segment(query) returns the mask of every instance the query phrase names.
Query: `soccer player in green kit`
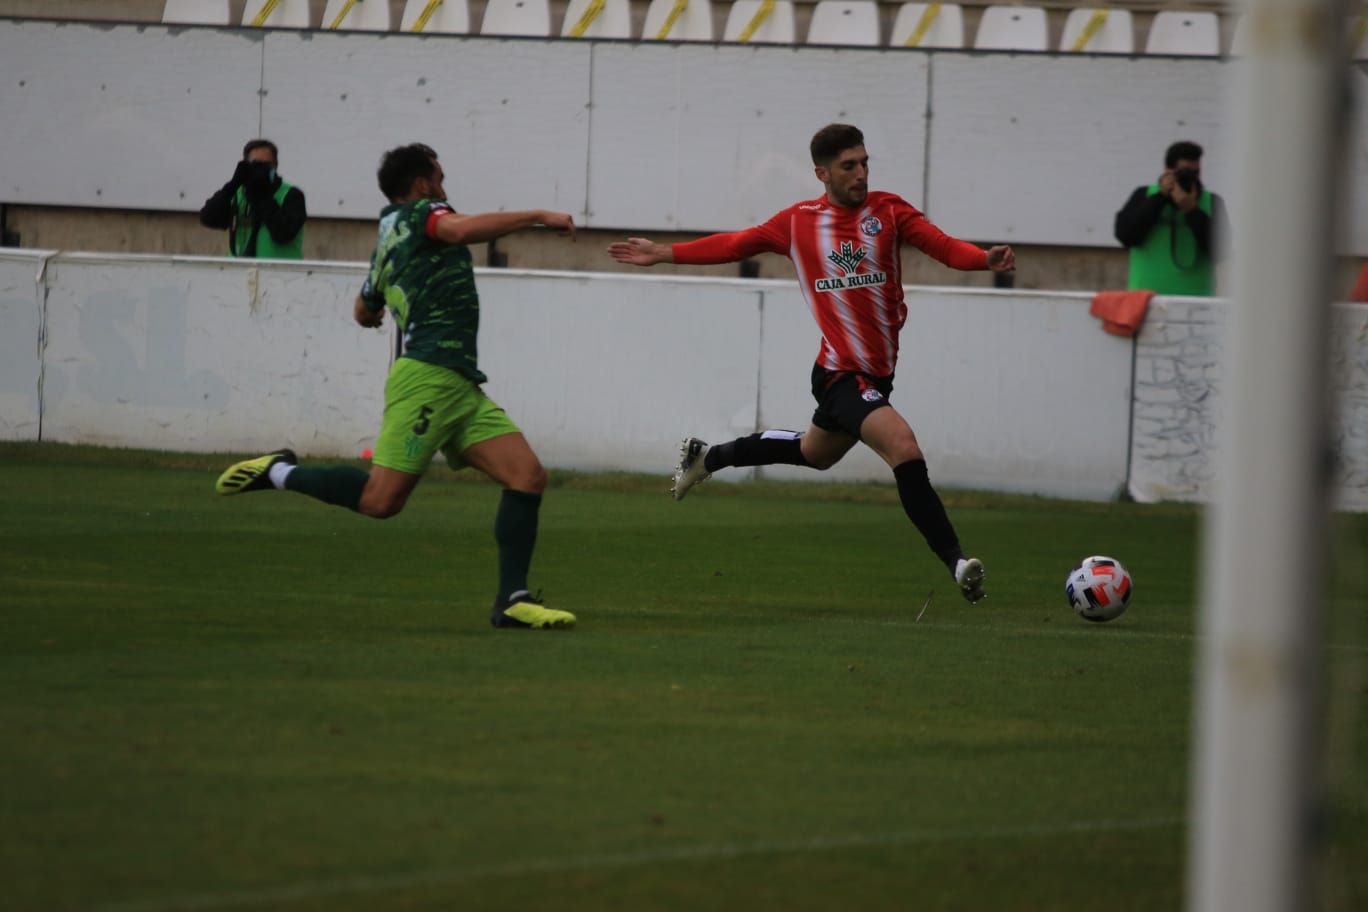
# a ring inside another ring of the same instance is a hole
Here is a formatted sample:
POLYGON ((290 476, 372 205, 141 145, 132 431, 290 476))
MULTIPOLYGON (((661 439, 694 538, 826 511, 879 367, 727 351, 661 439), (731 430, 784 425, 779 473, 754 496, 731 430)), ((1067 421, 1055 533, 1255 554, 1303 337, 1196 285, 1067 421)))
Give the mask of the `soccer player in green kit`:
POLYGON ((568 628, 576 623, 574 614, 546 607, 531 596, 526 585, 547 474, 517 426, 479 387, 487 379, 477 366, 478 301, 469 246, 542 224, 573 237, 572 215, 542 210, 465 214, 456 212, 446 201, 443 170, 433 149, 418 143, 387 151, 378 171, 380 189, 391 202, 381 213, 378 241, 368 277, 355 303, 355 321, 365 327, 380 327, 387 307, 402 328, 403 352, 392 365, 386 385, 384 415, 369 473, 349 466, 300 467, 292 450, 284 449, 233 465, 219 477, 215 490, 223 496, 268 489, 292 490, 378 519, 399 514, 436 453, 442 450, 453 469, 470 465, 504 487, 494 527, 499 553, 499 586, 490 621, 497 628, 568 628))

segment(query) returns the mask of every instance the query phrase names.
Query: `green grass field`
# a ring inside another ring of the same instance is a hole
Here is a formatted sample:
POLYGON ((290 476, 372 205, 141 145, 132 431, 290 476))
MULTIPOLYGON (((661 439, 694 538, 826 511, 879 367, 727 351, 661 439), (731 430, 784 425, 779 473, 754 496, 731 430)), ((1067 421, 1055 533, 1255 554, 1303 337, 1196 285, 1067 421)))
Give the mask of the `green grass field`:
MULTIPOLYGON (((573 632, 492 631, 494 487, 435 470, 401 516, 381 524, 289 493, 216 498, 211 487, 223 458, 0 443, 0 784, 0 908, 22 910, 656 910, 1174 910, 1183 904, 1199 512, 1186 507, 1095 504, 946 492, 961 537, 988 565, 989 600, 969 607, 902 515, 890 487, 711 483, 680 505, 664 494, 665 478, 555 476, 545 504, 533 584, 581 619, 573 632), (1113 553, 1133 571, 1137 593, 1129 613, 1109 625, 1090 625, 1072 616, 1061 589, 1072 562, 1090 553, 1113 553)), ((1333 793, 1326 908, 1368 909, 1368 722, 1354 712, 1368 650, 1362 580, 1339 584, 1330 654, 1333 793)), ((1368 521, 1336 519, 1341 566, 1364 563, 1368 521)))

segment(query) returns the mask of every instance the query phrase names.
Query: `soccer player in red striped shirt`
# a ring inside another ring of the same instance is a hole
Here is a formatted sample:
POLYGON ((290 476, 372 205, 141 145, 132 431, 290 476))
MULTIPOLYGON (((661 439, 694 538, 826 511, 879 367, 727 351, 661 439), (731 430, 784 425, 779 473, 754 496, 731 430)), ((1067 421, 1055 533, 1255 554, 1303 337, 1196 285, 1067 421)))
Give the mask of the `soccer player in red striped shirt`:
POLYGON ((868 190, 868 159, 862 133, 854 126, 834 123, 817 132, 809 146, 817 177, 825 186, 825 195, 790 206, 760 226, 668 246, 637 237, 610 245, 609 252, 617 261, 645 267, 658 263, 713 264, 739 261, 763 252, 785 255, 794 263, 800 287, 823 336, 812 374, 812 392, 818 404, 806 433, 772 429, 712 446, 696 438, 685 438, 674 479, 673 496, 680 501, 690 489, 724 467, 790 464, 825 470, 839 461, 858 441, 866 444, 891 466, 905 512, 954 577, 965 598, 974 603, 984 596, 982 561, 966 557, 942 503, 929 480, 925 457, 911 428, 889 401, 898 352, 899 333, 908 315, 902 292, 900 247, 908 243, 955 270, 1014 270, 1014 252, 1006 245, 986 250, 944 234, 918 210, 895 194, 868 190))

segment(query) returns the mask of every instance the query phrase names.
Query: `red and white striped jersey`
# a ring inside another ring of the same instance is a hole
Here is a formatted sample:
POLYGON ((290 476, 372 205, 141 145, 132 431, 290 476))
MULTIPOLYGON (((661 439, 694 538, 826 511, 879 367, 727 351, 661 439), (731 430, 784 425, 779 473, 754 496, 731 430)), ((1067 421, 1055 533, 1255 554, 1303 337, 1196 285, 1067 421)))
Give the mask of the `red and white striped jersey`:
POLYGON ((945 234, 909 203, 893 193, 869 191, 863 206, 844 207, 833 204, 824 196, 788 207, 763 224, 738 232, 717 234, 671 247, 676 264, 712 264, 738 261, 765 251, 785 255, 794 263, 802 292, 823 336, 816 363, 829 370, 887 377, 895 372, 900 332, 908 315, 902 290, 900 248, 908 243, 950 267, 962 270, 987 269, 987 251, 945 234))

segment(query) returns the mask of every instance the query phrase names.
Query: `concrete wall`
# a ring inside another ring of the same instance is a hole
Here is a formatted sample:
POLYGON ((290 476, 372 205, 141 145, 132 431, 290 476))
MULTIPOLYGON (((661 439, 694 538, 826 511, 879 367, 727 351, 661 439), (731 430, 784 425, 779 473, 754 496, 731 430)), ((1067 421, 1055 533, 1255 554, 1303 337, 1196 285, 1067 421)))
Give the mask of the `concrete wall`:
MULTIPOLYGON (((1129 491, 1138 500, 1206 501, 1210 496, 1212 478, 1219 462, 1218 429, 1223 407, 1223 344, 1227 305, 1222 300, 1189 298, 1156 298, 1137 339, 1129 491)), ((1368 305, 1336 305, 1332 324, 1330 374, 1338 408, 1333 443, 1333 474, 1340 508, 1368 511, 1368 305)))
MULTIPOLYGON (((0 437, 199 451, 259 452, 287 444, 310 456, 354 456, 378 430, 391 342, 389 331, 361 330, 349 319, 363 264, 289 263, 0 251, 0 437)), ((1128 488, 1139 499, 1204 500, 1220 398, 1221 300, 1159 299, 1136 341, 1106 335, 1088 311, 1089 295, 912 287, 894 400, 917 430, 938 484, 1104 500, 1128 488)), ((481 270, 481 363, 492 379, 487 389, 520 423, 547 464, 554 468, 668 473, 678 438, 687 433, 718 441, 766 427, 806 428, 812 408, 807 379, 819 337, 792 282, 481 270)), ((1368 511, 1368 306, 1339 308, 1335 372, 1343 406, 1338 435, 1341 506, 1368 511)), ((771 466, 766 477, 886 481, 888 469, 859 447, 829 474, 771 466)))
MULTIPOLYGON (((418 130, 447 157, 451 197, 468 210, 532 207, 566 208, 591 228, 702 232, 745 226, 818 191, 805 150, 814 125, 840 118, 865 127, 877 183, 921 204, 947 231, 979 241, 1111 247, 1111 216, 1134 187, 1154 178, 1166 143, 1181 135, 1205 144, 1207 182, 1218 191, 1228 184, 1231 161, 1223 93, 1232 65, 1223 59, 1097 58, 1082 56, 596 42, 69 24, 8 20, 0 28, 0 118, 1 202, 193 211, 230 172, 244 138, 264 132, 282 144, 282 171, 306 190, 315 217, 370 218, 383 203, 371 177, 381 150, 418 130)), ((1343 252, 1368 255, 1368 124, 1355 124, 1343 252)), ((1368 74, 1353 72, 1355 90, 1368 96, 1368 74)))

